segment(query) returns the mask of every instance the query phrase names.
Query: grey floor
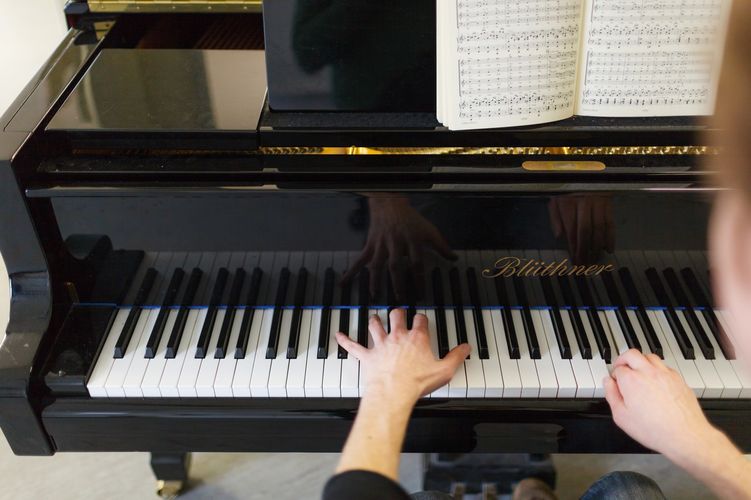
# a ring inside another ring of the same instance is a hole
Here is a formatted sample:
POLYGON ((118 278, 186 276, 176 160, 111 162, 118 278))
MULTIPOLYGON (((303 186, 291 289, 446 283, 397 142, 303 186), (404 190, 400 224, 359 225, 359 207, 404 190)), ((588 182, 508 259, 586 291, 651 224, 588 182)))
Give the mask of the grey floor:
MULTIPOLYGON (((104 453, 94 454, 63 454, 52 457, 17 457, 13 455, 4 439, 0 439, 0 499, 42 499, 71 500, 106 499, 115 500, 155 498, 154 483, 148 463, 148 455, 143 453, 125 454, 104 453)), ((334 454, 195 454, 191 468, 192 488, 180 497, 187 500, 210 499, 285 500, 319 498, 322 486, 335 466, 338 456, 334 454)), ((601 455, 559 455, 554 457, 558 476, 558 493, 561 499, 577 498, 594 480, 611 470, 632 470, 641 472, 659 480, 668 498, 681 499, 695 499, 712 498, 706 489, 661 457, 642 455, 629 456, 601 455)), ((408 491, 417 491, 421 485, 421 457, 417 455, 403 455, 400 480, 408 491)))

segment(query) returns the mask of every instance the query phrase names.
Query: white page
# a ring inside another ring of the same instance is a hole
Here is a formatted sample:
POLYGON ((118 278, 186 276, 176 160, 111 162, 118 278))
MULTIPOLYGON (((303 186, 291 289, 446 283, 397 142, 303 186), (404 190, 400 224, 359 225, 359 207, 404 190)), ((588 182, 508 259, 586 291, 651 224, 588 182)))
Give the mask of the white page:
POLYGON ((455 130, 529 125, 564 119, 573 115, 575 105, 577 60, 580 42, 580 28, 582 13, 582 0, 500 0, 492 2, 485 0, 438 0, 447 2, 438 11, 443 19, 438 22, 442 46, 441 77, 446 80, 439 85, 446 108, 439 112, 449 128, 455 130))
POLYGON ((731 0, 662 0, 658 2, 643 0, 587 0, 583 29, 584 47, 581 55, 576 113, 580 115, 613 117, 709 115, 713 114, 723 54, 723 49, 731 0))

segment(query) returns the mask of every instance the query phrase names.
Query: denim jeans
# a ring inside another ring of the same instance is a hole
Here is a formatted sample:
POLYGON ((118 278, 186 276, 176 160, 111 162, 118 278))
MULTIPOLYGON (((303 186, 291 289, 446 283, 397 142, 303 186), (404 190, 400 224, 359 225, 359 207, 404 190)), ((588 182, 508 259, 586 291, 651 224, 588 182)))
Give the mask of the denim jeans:
MULTIPOLYGON (((651 479, 641 474, 634 472, 613 472, 604 476, 597 481, 582 495, 581 500, 664 500, 665 497, 657 484, 651 479)), ((414 500, 453 500, 450 495, 440 492, 419 492, 410 496, 414 500)))

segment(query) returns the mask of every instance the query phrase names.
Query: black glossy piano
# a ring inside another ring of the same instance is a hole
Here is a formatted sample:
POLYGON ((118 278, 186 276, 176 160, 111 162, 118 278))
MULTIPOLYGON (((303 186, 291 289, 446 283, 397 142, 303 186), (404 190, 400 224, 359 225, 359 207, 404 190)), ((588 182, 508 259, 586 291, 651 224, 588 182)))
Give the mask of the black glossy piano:
POLYGON ((683 375, 712 421, 745 450, 751 450, 751 377, 741 369, 727 340, 728 316, 713 303, 706 251, 706 231, 713 191, 710 160, 719 153, 715 130, 692 117, 652 119, 571 119, 543 126, 450 133, 435 120, 434 62, 432 1, 394 7, 352 1, 346 14, 334 0, 324 10, 307 1, 253 2, 70 1, 65 9, 71 29, 54 54, 0 120, 0 248, 10 274, 12 297, 10 321, 0 352, 0 427, 17 455, 44 455, 73 451, 152 451, 158 476, 173 474, 176 458, 193 451, 338 452, 353 420, 362 388, 358 363, 337 347, 333 334, 341 330, 367 346, 367 317, 397 308, 429 316, 433 351, 440 357, 460 342, 469 342, 473 351, 453 381, 418 402, 404 448, 409 452, 623 453, 645 451, 613 425, 601 384, 617 355, 630 348, 655 353, 683 375), (358 39, 356 22, 375 24, 358 39))

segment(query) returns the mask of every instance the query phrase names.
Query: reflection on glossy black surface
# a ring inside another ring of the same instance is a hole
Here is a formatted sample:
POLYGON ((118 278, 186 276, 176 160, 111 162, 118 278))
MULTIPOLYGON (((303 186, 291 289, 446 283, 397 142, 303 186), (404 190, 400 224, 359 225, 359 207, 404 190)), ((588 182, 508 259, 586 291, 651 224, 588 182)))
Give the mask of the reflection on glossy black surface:
POLYGON ((368 0, 277 0, 264 4, 264 13, 270 104, 273 110, 388 111, 431 111, 435 109, 435 3, 431 0, 414 0, 407 2, 375 2, 368 0))
POLYGON ((47 127, 51 131, 127 132, 208 131, 245 131, 251 135, 255 134, 265 93, 264 55, 262 51, 158 50, 122 49, 106 49, 101 51, 84 77, 47 127))

